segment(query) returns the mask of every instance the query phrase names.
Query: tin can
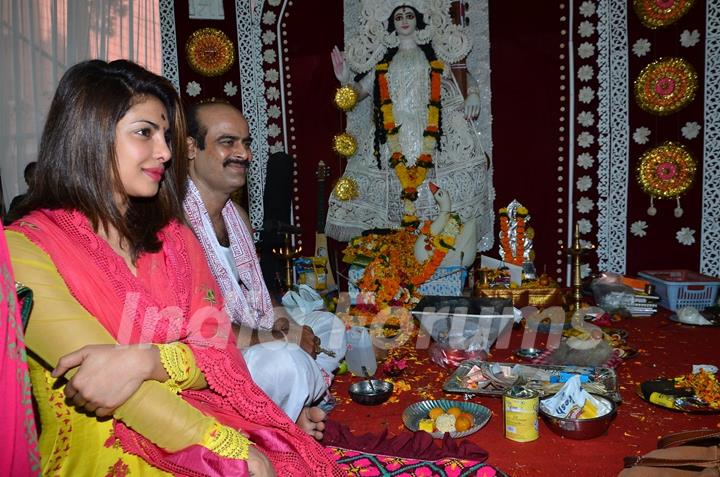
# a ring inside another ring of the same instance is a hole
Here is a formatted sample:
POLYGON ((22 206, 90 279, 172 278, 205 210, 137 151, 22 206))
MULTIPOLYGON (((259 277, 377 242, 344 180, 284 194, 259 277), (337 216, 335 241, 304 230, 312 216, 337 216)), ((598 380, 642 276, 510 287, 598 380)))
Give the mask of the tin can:
POLYGON ((536 391, 519 386, 513 386, 503 394, 503 409, 504 433, 506 438, 518 442, 529 442, 535 440, 539 437, 538 420, 539 395, 536 391))

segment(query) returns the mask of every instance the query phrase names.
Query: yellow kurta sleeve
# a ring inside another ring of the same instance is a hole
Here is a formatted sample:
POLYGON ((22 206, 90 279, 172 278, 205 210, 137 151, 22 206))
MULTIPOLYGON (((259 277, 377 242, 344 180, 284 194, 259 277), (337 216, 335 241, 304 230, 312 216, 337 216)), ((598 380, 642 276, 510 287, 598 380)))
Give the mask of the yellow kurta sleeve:
POLYGON ((193 389, 203 389, 207 387, 207 383, 200 369, 197 367, 194 356, 190 347, 182 343, 174 342, 175 343, 161 344, 154 345, 159 349, 161 362, 170 379, 165 383, 178 390, 193 389))
MULTIPOLYGON (((97 344, 115 344, 116 342, 103 326, 80 305, 74 298, 48 255, 23 235, 12 231, 5 231, 16 280, 32 289, 34 296, 33 310, 26 331, 26 347, 51 368, 56 366, 59 358, 86 345, 97 344)), ((157 381, 146 381, 126 402, 115 411, 114 416, 161 448, 173 453, 196 443, 214 450, 224 449, 220 456, 233 458, 246 458, 249 441, 237 431, 220 426, 214 418, 205 415, 175 394, 171 388, 157 381), (228 446, 230 440, 234 445, 228 446)), ((205 386, 205 379, 196 375, 201 373, 192 371, 178 385, 190 387, 205 386)), ((191 350, 178 347, 182 352, 187 350, 188 356, 185 365, 196 368, 191 350)))

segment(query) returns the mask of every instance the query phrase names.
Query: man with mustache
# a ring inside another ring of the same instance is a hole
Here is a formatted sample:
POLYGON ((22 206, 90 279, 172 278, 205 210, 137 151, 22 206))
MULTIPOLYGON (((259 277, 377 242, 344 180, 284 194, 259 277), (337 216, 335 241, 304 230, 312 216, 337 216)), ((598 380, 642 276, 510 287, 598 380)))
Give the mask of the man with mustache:
POLYGON ((280 307, 274 308, 264 282, 250 231, 251 227, 247 213, 229 199, 231 194, 246 183, 246 174, 252 159, 251 140, 248 124, 240 111, 230 104, 214 100, 192 106, 187 113, 188 154, 190 179, 184 204, 185 215, 201 243, 211 269, 222 291, 226 311, 231 320, 250 373, 255 381, 271 399, 302 427, 317 439, 321 439, 324 426, 325 412, 314 404, 321 400, 328 388, 315 358, 320 350, 320 341, 308 326, 299 327, 280 307))

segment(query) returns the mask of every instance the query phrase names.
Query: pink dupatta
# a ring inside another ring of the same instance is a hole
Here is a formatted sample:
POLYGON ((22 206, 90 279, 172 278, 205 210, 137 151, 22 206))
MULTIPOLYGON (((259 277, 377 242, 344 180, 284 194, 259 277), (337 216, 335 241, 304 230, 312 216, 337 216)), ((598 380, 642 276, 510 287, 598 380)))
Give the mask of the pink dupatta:
POLYGON ((0 353, 0 395, 0 431, 3 435, 3 443, 0 447, 0 475, 23 477, 40 475, 40 462, 34 418, 31 402, 31 394, 24 342, 22 324, 15 289, 15 285, 4 235, 0 223, 0 353))
MULTIPOLYGON (((79 212, 42 210, 34 212, 13 227, 45 251, 50 256, 74 297, 122 344, 149 342, 159 343, 181 341, 189 345, 209 387, 200 391, 184 391, 181 397, 203 412, 214 416, 222 423, 243 431, 271 461, 279 476, 319 476, 344 475, 319 444, 295 424, 255 385, 235 344, 228 318, 222 311, 221 295, 204 259, 203 251, 189 228, 173 222, 159 233, 164 247, 157 253, 142 255, 137 262, 137 277, 132 274, 122 259, 92 229, 86 217, 79 212)), ((167 471, 184 475, 227 475, 232 463, 196 445, 170 455, 120 422, 115 422, 115 433, 125 451, 138 455, 153 465, 167 471)))

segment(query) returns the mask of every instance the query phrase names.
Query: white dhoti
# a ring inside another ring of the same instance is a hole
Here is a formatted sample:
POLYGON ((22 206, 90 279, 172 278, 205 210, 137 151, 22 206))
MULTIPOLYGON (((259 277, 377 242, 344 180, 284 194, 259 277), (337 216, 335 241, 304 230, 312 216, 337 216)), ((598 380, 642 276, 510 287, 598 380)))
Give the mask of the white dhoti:
POLYGON ((254 381, 293 421, 297 420, 303 408, 314 404, 321 400, 327 390, 327 385, 316 361, 296 344, 282 341, 273 341, 255 345, 241 351, 254 381))
POLYGON ((303 314, 296 308, 286 308, 298 325, 308 325, 320 340, 322 348, 336 354, 332 356, 321 352, 315 360, 296 344, 283 341, 274 341, 258 344, 242 350, 243 355, 253 379, 274 402, 285 411, 292 420, 296 420, 304 407, 315 405, 324 397, 333 373, 343 358, 346 350, 345 325, 336 315, 325 311, 312 311, 303 314))

